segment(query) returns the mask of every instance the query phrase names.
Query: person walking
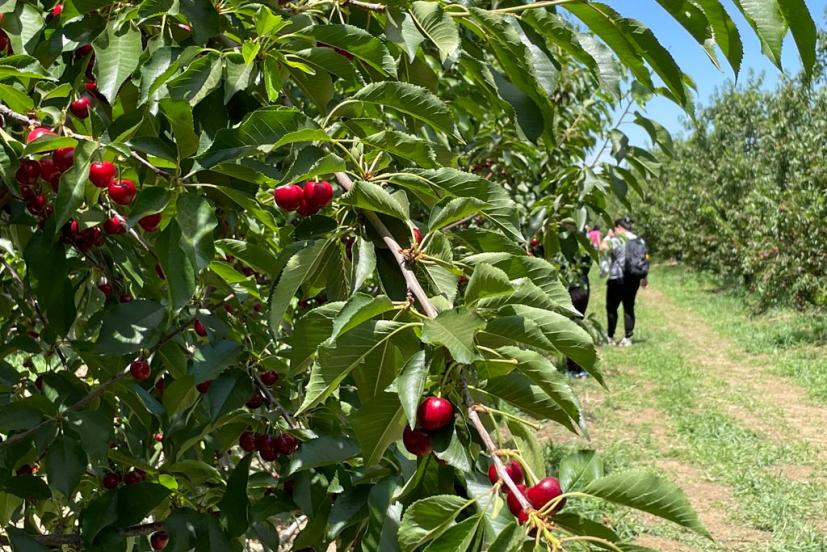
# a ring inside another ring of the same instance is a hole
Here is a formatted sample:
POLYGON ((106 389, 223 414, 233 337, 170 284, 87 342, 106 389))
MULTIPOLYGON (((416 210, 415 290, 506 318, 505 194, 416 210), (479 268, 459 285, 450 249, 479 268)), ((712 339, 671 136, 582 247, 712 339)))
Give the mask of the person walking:
POLYGON ((641 286, 645 288, 648 284, 649 264, 645 241, 632 232, 632 222, 627 216, 616 220, 614 229, 608 231, 605 239, 601 243, 599 250, 606 258, 606 269, 608 278, 606 299, 607 321, 607 331, 610 345, 631 346, 636 322, 635 311, 635 303, 638 290, 641 286), (618 309, 623 304, 625 337, 617 342, 613 341, 618 321, 618 309))

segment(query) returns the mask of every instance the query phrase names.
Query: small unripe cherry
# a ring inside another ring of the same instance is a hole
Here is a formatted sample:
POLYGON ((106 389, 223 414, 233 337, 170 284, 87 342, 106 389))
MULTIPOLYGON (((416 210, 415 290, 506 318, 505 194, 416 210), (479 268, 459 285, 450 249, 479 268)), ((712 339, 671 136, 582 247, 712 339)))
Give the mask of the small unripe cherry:
POLYGON ((407 424, 403 432, 403 443, 407 451, 418 457, 428 456, 432 451, 432 447, 429 435, 425 432, 418 428, 412 429, 407 424))
POLYGON ((102 162, 95 162, 90 165, 89 179, 97 188, 107 188, 114 179, 117 171, 115 166, 112 162, 104 161, 102 162))
POLYGON ((36 127, 27 134, 26 143, 30 143, 44 135, 54 135, 55 133, 50 129, 43 127, 36 127))
POLYGON ((151 374, 151 370, 149 362, 144 358, 138 358, 131 363, 130 368, 130 373, 135 380, 139 381, 143 381, 149 378, 151 374))
POLYGON ((421 230, 417 227, 413 227, 413 234, 416 244, 421 244, 423 238, 421 230))
POLYGON ((52 8, 50 12, 51 16, 54 17, 59 17, 63 11, 63 4, 59 3, 52 7, 52 8))
POLYGON ((27 475, 34 475, 34 467, 29 464, 24 464, 17 468, 15 473, 20 476, 27 475))
POLYGON ((431 432, 439 431, 449 425, 453 417, 453 407, 449 401, 443 398, 434 396, 428 396, 419 406, 417 412, 417 417, 418 425, 426 431, 431 432))
POLYGON ((276 372, 271 370, 272 371, 267 371, 260 374, 259 378, 263 384, 269 387, 273 385, 278 381, 279 377, 276 372))
POLYGON ((138 223, 144 231, 149 232, 153 232, 157 230, 161 219, 161 213, 156 213, 145 216, 139 219, 138 223))
POLYGON ((163 433, 158 432, 153 435, 153 440, 159 443, 163 442, 164 438, 164 437, 163 433))
POLYGON ((202 337, 206 337, 207 333, 206 328, 201 320, 195 320, 193 324, 194 330, 198 336, 202 337))

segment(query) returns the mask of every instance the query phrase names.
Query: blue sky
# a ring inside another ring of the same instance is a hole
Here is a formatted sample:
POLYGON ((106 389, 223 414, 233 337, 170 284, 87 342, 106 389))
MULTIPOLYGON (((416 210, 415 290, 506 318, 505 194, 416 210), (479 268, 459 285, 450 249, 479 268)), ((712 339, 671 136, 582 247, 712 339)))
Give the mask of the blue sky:
MULTIPOLYGON (((695 102, 699 105, 706 105, 712 93, 726 82, 734 80, 735 76, 723 57, 718 55, 723 70, 716 69, 701 46, 653 0, 602 0, 625 16, 637 19, 652 29, 661 42, 670 52, 678 64, 697 84, 698 92, 695 102)), ((772 63, 762 55, 759 41, 746 21, 730 0, 722 0, 739 27, 744 45, 744 57, 739 81, 745 79, 750 70, 766 75, 765 86, 773 88, 781 75, 772 63)), ((647 106, 645 114, 667 127, 673 134, 682 129, 681 120, 684 115, 683 111, 670 101, 656 97, 647 106)), ((801 64, 793 39, 788 35, 783 52, 783 65, 786 72, 793 74, 800 70, 801 64)), ((824 13, 827 6, 827 0, 805 0, 819 27, 825 24, 824 13)), ((650 142, 645 132, 635 125, 626 125, 621 129, 628 134, 632 142, 638 145, 646 145, 650 142)))

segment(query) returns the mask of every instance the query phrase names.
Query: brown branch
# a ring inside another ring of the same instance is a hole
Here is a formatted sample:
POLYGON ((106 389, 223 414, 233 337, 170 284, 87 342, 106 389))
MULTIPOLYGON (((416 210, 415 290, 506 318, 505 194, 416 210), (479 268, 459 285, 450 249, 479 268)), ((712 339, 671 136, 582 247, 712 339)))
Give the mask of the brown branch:
POLYGON ((369 2, 365 2, 360 0, 346 0, 341 4, 346 5, 351 5, 371 11, 382 12, 386 11, 386 6, 383 4, 369 2))
POLYGON ((39 124, 37 120, 18 113, 12 110, 6 106, 0 103, 0 113, 23 124, 30 126, 35 126, 39 124))
MULTIPOLYGON (((430 300, 427 294, 417 279, 408 262, 402 254, 403 249, 395 239, 389 230, 377 215, 371 211, 362 211, 367 219, 381 236, 384 242, 388 247, 396 260, 399 266, 408 288, 416 298, 421 306, 425 314, 430 318, 435 318, 439 313, 430 300)), ((335 176, 340 185, 348 192, 352 187, 353 183, 348 174, 341 172, 336 172, 335 176)))
POLYGON ((253 376, 260 391, 263 391, 265 397, 271 406, 273 406, 277 408, 291 429, 297 429, 297 426, 291 415, 275 397, 266 385, 265 386, 256 372, 253 376))
MULTIPOLYGON (((82 539, 80 533, 60 533, 56 534, 48 534, 40 535, 30 534, 28 535, 42 545, 49 547, 55 547, 64 545, 68 545, 78 547, 82 545, 82 539)), ((121 530, 120 534, 125 537, 138 536, 147 535, 165 529, 165 522, 152 522, 149 523, 137 525, 121 530)), ((0 545, 9 546, 11 541, 6 537, 0 535, 0 545)))

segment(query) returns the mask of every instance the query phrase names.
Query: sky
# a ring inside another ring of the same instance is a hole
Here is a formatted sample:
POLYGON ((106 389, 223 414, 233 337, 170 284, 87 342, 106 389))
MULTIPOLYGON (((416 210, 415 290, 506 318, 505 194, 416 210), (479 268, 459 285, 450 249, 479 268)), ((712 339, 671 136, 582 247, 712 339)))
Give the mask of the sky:
MULTIPOLYGON (((708 105, 710 96, 726 82, 735 80, 735 75, 719 51, 720 71, 713 65, 700 45, 662 8, 653 0, 602 0, 623 15, 637 19, 653 30, 663 46, 668 49, 678 64, 695 82, 698 88, 696 106, 708 105)), ((765 74, 765 87, 774 88, 782 73, 762 54, 758 38, 731 0, 722 0, 725 6, 737 24, 744 44, 744 55, 739 80, 745 80, 749 71, 765 74)), ((645 114, 663 125, 675 135, 682 129, 681 119, 685 116, 682 109, 668 100, 657 97, 647 104, 645 114)), ((785 71, 793 75, 801 69, 801 62, 791 36, 788 36, 784 44, 782 63, 785 71)), ((650 143, 647 133, 635 125, 629 124, 621 127, 635 145, 646 146, 650 143)), ((825 26, 825 11, 827 0, 805 0, 818 26, 825 26)))

